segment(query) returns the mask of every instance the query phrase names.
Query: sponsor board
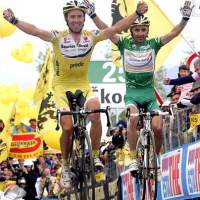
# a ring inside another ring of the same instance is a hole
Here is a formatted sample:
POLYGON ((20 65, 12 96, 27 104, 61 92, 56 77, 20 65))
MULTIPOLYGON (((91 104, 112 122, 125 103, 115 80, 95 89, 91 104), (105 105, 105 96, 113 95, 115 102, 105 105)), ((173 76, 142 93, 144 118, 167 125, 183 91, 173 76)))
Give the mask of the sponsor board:
POLYGON ((134 200, 138 199, 136 195, 137 194, 136 189, 135 179, 131 176, 130 172, 128 171, 129 172, 125 172, 121 174, 121 188, 122 192, 121 190, 122 199, 125 200, 134 200))
POLYGON ((98 96, 99 99, 102 106, 102 107, 111 106, 115 108, 121 108, 125 107, 124 100, 125 88, 125 84, 116 83, 114 84, 93 84, 91 85, 96 96, 98 96))
POLYGON ((178 149, 171 152, 165 154, 161 156, 161 171, 162 175, 161 182, 161 189, 162 199, 172 199, 183 196, 184 195, 183 190, 181 173, 182 167, 182 149, 178 149))
POLYGON ((186 169, 186 183, 189 196, 190 195, 199 194, 200 192, 200 143, 194 143, 196 144, 189 145, 188 148, 187 152, 186 169))

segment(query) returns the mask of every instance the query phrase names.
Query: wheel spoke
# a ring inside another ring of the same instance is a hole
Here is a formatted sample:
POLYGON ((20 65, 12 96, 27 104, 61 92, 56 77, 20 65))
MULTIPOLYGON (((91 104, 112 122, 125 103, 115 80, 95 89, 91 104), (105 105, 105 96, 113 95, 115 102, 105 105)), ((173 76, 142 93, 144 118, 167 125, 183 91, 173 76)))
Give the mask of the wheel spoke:
POLYGON ((138 178, 138 189, 139 199, 142 200, 156 200, 157 192, 157 164, 155 146, 153 135, 150 131, 149 133, 148 140, 149 145, 144 147, 140 137, 138 138, 136 150, 137 150, 137 158, 139 166, 138 175, 137 180, 138 178))

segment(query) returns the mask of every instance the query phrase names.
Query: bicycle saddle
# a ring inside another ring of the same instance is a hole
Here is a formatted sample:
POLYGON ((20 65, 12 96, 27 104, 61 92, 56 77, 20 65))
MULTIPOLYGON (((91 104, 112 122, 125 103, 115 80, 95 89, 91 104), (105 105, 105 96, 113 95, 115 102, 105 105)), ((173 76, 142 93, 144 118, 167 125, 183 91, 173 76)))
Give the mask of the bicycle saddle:
POLYGON ((76 90, 76 92, 74 93, 70 91, 67 91, 66 94, 69 104, 70 110, 76 110, 76 106, 80 106, 78 107, 82 108, 84 107, 84 102, 85 104, 86 98, 84 96, 82 91, 80 90, 76 90))
POLYGON ((136 102, 137 104, 138 110, 145 112, 149 111, 148 110, 148 106, 150 105, 150 101, 145 101, 142 103, 136 102))

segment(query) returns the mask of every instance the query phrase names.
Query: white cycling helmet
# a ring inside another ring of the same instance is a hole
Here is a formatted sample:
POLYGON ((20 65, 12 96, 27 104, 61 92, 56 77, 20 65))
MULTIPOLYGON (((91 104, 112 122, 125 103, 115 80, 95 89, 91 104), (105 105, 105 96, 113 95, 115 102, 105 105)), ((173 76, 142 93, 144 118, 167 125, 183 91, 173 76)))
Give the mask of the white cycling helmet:
POLYGON ((150 22, 147 17, 146 17, 142 15, 143 16, 138 17, 133 23, 130 27, 133 28, 131 27, 138 26, 149 26, 150 24, 150 22))
POLYGON ((68 2, 67 2, 65 6, 63 8, 63 13, 65 14, 72 10, 77 9, 83 11, 85 13, 87 12, 87 8, 83 2, 80 2, 76 0, 72 0, 68 2))

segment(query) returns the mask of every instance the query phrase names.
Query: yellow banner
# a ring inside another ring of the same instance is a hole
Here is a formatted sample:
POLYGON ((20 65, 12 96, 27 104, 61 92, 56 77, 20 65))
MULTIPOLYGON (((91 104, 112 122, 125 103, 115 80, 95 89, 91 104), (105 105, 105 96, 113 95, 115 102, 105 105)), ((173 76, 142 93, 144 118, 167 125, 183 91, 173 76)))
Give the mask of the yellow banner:
POLYGON ((200 114, 190 114, 189 119, 190 117, 190 128, 194 128, 198 126, 199 124, 200 126, 200 114))
POLYGON ((10 132, 11 134, 12 123, 15 118, 16 110, 16 105, 14 102, 14 106, 13 104, 10 114, 10 116, 9 116, 5 125, 5 127, 3 131, 0 135, 0 163, 5 160, 6 160, 9 154, 9 151, 11 143, 11 136, 10 132))
POLYGON ((29 159, 37 157, 41 155, 43 155, 43 142, 41 136, 36 132, 29 132, 27 133, 19 133, 15 135, 12 135, 12 139, 9 156, 14 158, 23 159, 29 159))
POLYGON ((46 55, 44 63, 42 66, 35 90, 34 95, 34 101, 37 106, 40 106, 40 104, 44 96, 49 89, 51 89, 53 74, 53 55, 51 50, 49 49, 48 48, 46 55))
POLYGON ((37 120, 38 128, 40 135, 42 135, 44 140, 48 146, 54 149, 60 150, 60 144, 61 128, 57 132, 56 129, 57 124, 56 109, 57 109, 55 104, 53 92, 49 90, 44 96, 44 97, 41 102, 39 109, 38 117, 37 120))
POLYGON ((0 163, 5 160, 7 159, 9 153, 9 149, 11 141, 11 137, 9 137, 2 133, 1 135, 0 133, 0 163))

